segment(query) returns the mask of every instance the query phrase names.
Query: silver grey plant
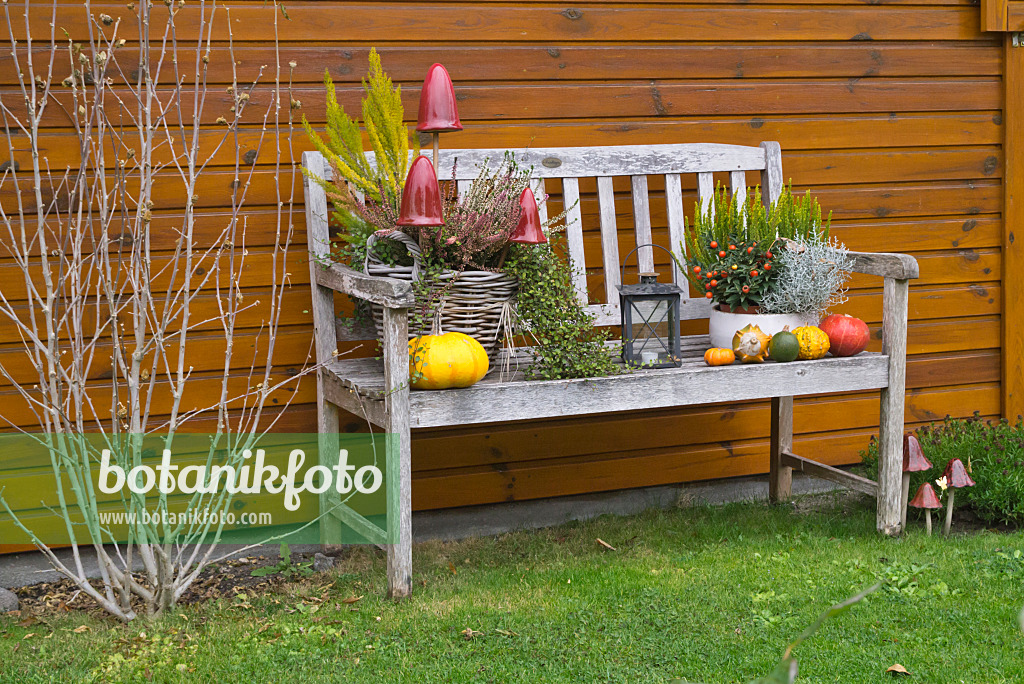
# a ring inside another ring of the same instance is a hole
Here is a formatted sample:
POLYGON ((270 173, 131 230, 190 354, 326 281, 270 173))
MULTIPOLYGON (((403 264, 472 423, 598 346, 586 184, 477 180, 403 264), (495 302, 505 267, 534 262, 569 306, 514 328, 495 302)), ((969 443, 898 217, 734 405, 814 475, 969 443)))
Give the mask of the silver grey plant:
POLYGON ((781 248, 777 248, 776 266, 781 272, 775 287, 765 294, 760 309, 762 313, 785 314, 812 312, 822 316, 831 308, 845 302, 846 286, 853 264, 844 245, 836 240, 821 236, 811 236, 800 242, 784 239, 780 240, 781 248))

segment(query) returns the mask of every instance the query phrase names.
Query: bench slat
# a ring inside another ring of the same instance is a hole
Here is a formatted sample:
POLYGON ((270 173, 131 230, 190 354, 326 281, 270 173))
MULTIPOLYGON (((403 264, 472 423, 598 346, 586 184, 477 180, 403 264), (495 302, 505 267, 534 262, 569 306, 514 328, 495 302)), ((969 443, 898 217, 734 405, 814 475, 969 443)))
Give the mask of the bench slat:
POLYGON ((597 177, 597 182, 599 209, 600 213, 600 225, 606 294, 606 302, 617 310, 619 299, 617 287, 620 283, 621 278, 613 181, 612 177, 597 177))
MULTIPOLYGON (((652 241, 647 175, 633 175, 631 179, 634 223, 635 227, 635 238, 637 246, 648 244, 652 241)), ((653 247, 644 247, 639 249, 636 254, 639 272, 654 272, 654 266, 653 247)))
POLYGON ((586 306, 588 302, 586 271, 583 236, 582 213, 579 201, 579 181, 575 178, 564 178, 563 182, 563 198, 567 213, 566 220, 566 231, 570 260, 573 271, 573 282, 577 297, 581 304, 586 306))
POLYGON ((537 201, 539 215, 542 223, 546 223, 548 219, 547 203, 546 200, 547 195, 545 182, 543 178, 533 178, 531 181, 531 187, 537 201))
POLYGON ((713 174, 708 172, 698 174, 698 196, 702 214, 707 215, 713 218, 715 214, 715 209, 713 201, 715 191, 713 174))
POLYGON ((746 199, 746 175, 744 171, 734 171, 730 173, 730 183, 733 195, 742 208, 742 206, 746 199))
MULTIPOLYGON (((680 260, 685 262, 686 255, 684 241, 684 211, 682 193, 681 178, 679 174, 666 174, 665 178, 666 196, 666 210, 668 226, 669 248, 680 260)), ((672 264, 672 281, 686 292, 688 288, 688 284, 677 263, 672 264)))

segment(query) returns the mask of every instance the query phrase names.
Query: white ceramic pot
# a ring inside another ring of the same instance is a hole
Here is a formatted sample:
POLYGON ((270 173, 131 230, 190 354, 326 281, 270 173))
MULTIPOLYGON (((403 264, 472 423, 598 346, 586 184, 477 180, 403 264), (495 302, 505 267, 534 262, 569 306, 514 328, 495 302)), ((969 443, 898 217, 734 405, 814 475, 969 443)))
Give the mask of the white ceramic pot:
POLYGON ((728 313, 719 311, 717 306, 712 308, 709 323, 709 329, 712 347, 732 348, 732 343, 735 333, 749 324, 757 325, 761 331, 770 336, 782 331, 784 327, 788 326, 790 330, 806 325, 817 325, 819 321, 816 315, 812 313, 784 314, 770 314, 728 313))

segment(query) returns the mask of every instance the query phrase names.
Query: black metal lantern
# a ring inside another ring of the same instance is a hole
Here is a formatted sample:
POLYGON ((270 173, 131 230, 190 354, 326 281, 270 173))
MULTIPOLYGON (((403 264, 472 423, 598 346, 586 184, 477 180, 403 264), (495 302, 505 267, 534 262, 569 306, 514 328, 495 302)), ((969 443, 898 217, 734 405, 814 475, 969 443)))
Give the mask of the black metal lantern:
MULTIPOLYGON (((681 365, 680 303, 683 290, 674 284, 657 282, 658 273, 640 272, 638 284, 619 284, 622 339, 622 359, 628 366, 655 368, 675 367, 681 365)), ((639 245, 623 262, 623 281, 626 260, 641 247, 649 246, 663 248, 659 245, 639 245)))

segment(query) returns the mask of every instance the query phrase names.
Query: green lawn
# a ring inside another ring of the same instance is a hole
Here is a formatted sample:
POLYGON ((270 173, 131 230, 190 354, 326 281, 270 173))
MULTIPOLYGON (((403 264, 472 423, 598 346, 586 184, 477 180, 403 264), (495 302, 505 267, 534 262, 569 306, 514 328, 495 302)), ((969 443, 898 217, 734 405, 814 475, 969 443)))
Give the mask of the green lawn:
POLYGON ((419 545, 415 550, 414 598, 397 604, 383 599, 383 558, 364 549, 345 560, 335 572, 284 586, 273 595, 235 597, 190 607, 152 624, 141 621, 127 627, 71 614, 26 627, 0 616, 0 681, 344 682, 510 682, 567 681, 661 682, 677 677, 714 682, 744 682, 769 671, 789 642, 826 607, 883 578, 890 584, 830 623, 797 650, 802 682, 891 682, 884 669, 898 661, 912 673, 909 682, 1024 682, 1024 640, 1016 621, 1024 599, 1024 534, 978 533, 951 539, 925 538, 919 522, 904 540, 885 540, 873 534, 873 512, 863 504, 839 506, 834 495, 824 495, 813 514, 753 504, 647 513, 457 543, 419 545), (601 547, 598 537, 617 549, 601 547))

